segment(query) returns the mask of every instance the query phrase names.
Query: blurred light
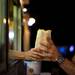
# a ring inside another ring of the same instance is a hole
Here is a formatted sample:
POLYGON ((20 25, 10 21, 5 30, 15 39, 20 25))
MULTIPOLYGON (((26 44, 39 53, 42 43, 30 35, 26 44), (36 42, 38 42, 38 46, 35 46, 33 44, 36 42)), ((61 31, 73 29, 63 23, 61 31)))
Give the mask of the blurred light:
POLYGON ((72 52, 74 51, 74 46, 72 46, 74 45, 70 46, 69 51, 72 52))
POLYGON ((59 47, 58 49, 61 54, 66 55, 66 47, 59 47))
POLYGON ((65 48, 63 47, 62 47, 59 49, 61 50, 59 51, 64 53, 65 52, 65 48))
POLYGON ((33 18, 29 18, 28 25, 31 26, 35 23, 35 19, 33 18))
POLYGON ((8 24, 10 24, 10 19, 8 19, 8 24))
POLYGON ((27 12, 27 8, 23 8, 22 12, 23 10, 23 12, 27 12))
POLYGON ((26 19, 23 19, 23 23, 27 22, 26 21, 26 19))
POLYGON ((14 39, 14 32, 13 31, 9 31, 9 39, 12 40, 14 39))
POLYGON ((6 24, 6 18, 4 18, 3 21, 4 24, 6 24))

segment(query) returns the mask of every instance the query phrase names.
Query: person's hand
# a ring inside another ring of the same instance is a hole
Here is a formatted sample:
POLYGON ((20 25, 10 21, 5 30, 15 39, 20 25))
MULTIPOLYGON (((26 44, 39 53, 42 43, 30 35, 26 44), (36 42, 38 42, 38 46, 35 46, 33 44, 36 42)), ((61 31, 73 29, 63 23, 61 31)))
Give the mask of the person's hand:
POLYGON ((27 51, 24 52, 25 58, 25 60, 32 60, 41 61, 43 59, 43 55, 41 53, 39 48, 32 48, 31 50, 27 51))
POLYGON ((61 55, 58 51, 52 40, 49 38, 48 37, 47 41, 42 40, 40 44, 40 48, 39 48, 42 53, 43 51, 44 56, 44 60, 49 61, 56 61, 57 58, 61 55))

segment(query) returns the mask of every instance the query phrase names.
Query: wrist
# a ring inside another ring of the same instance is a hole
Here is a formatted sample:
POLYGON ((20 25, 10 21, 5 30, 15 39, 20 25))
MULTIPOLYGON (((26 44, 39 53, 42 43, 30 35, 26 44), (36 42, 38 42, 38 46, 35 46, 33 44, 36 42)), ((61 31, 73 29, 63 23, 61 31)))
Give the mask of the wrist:
POLYGON ((55 60, 58 64, 62 64, 64 62, 65 58, 61 55, 59 55, 55 60))
POLYGON ((24 52, 23 53, 24 56, 23 56, 25 60, 26 60, 26 58, 27 54, 26 56, 27 52, 26 51, 24 52))

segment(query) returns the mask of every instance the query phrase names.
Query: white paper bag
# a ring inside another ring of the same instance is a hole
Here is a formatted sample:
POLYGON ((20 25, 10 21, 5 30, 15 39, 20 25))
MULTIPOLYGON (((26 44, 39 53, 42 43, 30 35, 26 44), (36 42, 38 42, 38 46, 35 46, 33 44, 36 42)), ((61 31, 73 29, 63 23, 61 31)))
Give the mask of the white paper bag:
POLYGON ((49 30, 39 29, 37 32, 37 34, 35 44, 35 48, 38 48, 40 46, 41 40, 44 41, 42 40, 47 41, 47 38, 51 38, 51 30, 49 30))

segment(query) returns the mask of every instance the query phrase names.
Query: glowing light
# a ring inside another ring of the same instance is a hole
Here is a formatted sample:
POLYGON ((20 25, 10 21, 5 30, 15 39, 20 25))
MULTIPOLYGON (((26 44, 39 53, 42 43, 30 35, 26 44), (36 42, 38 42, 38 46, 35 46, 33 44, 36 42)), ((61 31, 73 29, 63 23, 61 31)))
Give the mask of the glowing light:
POLYGON ((12 40, 14 39, 14 32, 13 31, 9 31, 9 39, 12 40))
POLYGON ((26 21, 26 19, 23 19, 24 24, 26 21))
POLYGON ((63 47, 61 47, 59 48, 60 52, 64 53, 65 52, 65 48, 63 47))
POLYGON ((31 26, 35 23, 35 19, 33 18, 29 18, 28 25, 31 26))
POLYGON ((23 10, 23 12, 27 12, 27 8, 23 8, 22 12, 23 10))
POLYGON ((4 18, 3 21, 4 24, 6 24, 6 18, 4 18))
POLYGON ((72 46, 74 45, 70 46, 69 51, 72 52, 74 51, 74 46, 72 46))

